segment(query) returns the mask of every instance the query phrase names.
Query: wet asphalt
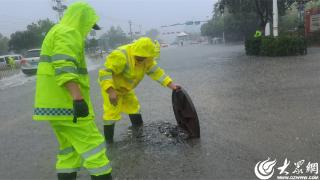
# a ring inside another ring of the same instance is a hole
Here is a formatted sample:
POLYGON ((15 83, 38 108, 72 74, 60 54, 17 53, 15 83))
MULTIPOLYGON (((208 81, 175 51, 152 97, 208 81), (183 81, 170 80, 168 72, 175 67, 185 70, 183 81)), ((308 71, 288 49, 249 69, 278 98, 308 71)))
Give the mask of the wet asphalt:
MULTIPOLYGON (((244 47, 240 45, 225 46, 221 45, 210 46, 206 45, 190 45, 183 47, 171 47, 163 49, 159 63, 174 80, 183 86, 192 99, 197 110, 201 129, 201 139, 185 140, 183 136, 175 136, 170 135, 176 124, 171 103, 171 91, 154 82, 147 77, 137 88, 136 92, 140 102, 143 118, 145 123, 142 134, 136 135, 129 130, 130 123, 127 116, 123 114, 123 120, 116 124, 115 143, 108 147, 108 157, 112 162, 114 179, 257 179, 254 173, 254 168, 257 162, 269 158, 276 159, 279 166, 283 164, 285 157, 292 162, 302 160, 320 163, 320 110, 320 48, 311 48, 307 56, 273 58, 259 57, 249 57, 244 54, 244 47)), ((35 82, 31 80, 22 85, 0 89, 0 179, 24 180, 35 180, 56 179, 55 170, 55 157, 58 147, 54 135, 47 122, 38 122, 32 121, 33 104, 35 82)), ((97 81, 97 70, 90 71, 91 79, 91 93, 96 113, 96 122, 101 131, 102 101, 97 81)), ((81 169, 78 179, 89 179, 86 169, 81 169)))

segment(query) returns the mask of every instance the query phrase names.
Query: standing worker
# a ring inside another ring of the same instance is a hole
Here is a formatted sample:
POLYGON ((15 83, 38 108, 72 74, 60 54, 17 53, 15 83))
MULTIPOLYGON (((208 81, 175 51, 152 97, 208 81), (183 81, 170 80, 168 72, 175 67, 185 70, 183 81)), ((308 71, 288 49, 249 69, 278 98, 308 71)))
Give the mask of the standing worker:
POLYGON ((72 4, 68 8, 60 22, 56 25, 48 32, 42 45, 40 60, 38 67, 35 100, 34 120, 43 121, 49 121, 57 138, 59 145, 59 151, 56 164, 57 175, 59 180, 76 180, 77 172, 82 165, 88 170, 93 180, 97 179, 102 180, 111 179, 111 173, 112 169, 107 158, 104 138, 97 128, 94 121, 94 113, 89 94, 89 78, 86 65, 84 51, 85 39, 87 35, 92 29, 98 30, 101 28, 95 23, 99 20, 94 10, 89 4, 81 2, 72 4))
POLYGON ((16 64, 14 58, 11 56, 8 57, 8 62, 10 66, 12 69, 16 67, 16 64))
POLYGON ((106 58, 105 69, 101 69, 99 72, 99 81, 104 102, 103 106, 104 112, 103 116, 104 122, 104 133, 107 143, 112 143, 113 141, 115 123, 121 119, 120 113, 124 112, 129 115, 133 128, 141 127, 143 122, 140 112, 140 106, 137 98, 135 94, 134 89, 140 82, 146 74, 163 86, 175 90, 180 88, 180 86, 176 85, 169 76, 165 74, 164 70, 159 67, 154 59, 156 55, 155 49, 155 45, 150 38, 142 37, 133 43, 126 45, 120 47, 114 51, 106 58))

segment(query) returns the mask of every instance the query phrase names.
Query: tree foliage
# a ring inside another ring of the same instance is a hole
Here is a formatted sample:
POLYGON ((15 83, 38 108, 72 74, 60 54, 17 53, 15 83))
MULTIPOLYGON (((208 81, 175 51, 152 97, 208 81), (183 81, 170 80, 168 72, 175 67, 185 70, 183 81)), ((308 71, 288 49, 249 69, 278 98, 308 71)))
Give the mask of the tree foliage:
POLYGON ((287 10, 285 15, 280 17, 279 20, 279 25, 280 23, 279 30, 280 34, 291 32, 293 32, 297 30, 299 25, 299 13, 297 9, 296 8, 292 8, 287 10))
MULTIPOLYGON (((271 0, 223 0, 218 4, 219 8, 220 9, 224 9, 222 8, 227 7, 231 14, 241 14, 245 12, 247 13, 249 12, 253 12, 257 14, 259 18, 259 23, 261 30, 264 30, 264 28, 267 23, 272 21, 272 17, 273 15, 272 11, 273 1, 271 0)), ((278 0, 278 11, 280 16, 284 15, 287 9, 294 3, 295 3, 295 0, 278 0)))
POLYGON ((119 26, 117 27, 112 26, 107 32, 100 36, 99 41, 101 45, 104 49, 112 48, 113 49, 119 46, 130 42, 130 38, 126 36, 126 34, 119 26))
POLYGON ((44 38, 46 34, 54 24, 55 23, 48 19, 44 19, 46 20, 40 20, 36 23, 32 23, 27 26, 27 30, 23 31, 18 31, 10 35, 9 46, 10 50, 16 51, 19 52, 26 49, 36 48, 40 47, 44 38))
POLYGON ((250 12, 240 13, 236 15, 228 12, 225 12, 223 16, 219 12, 215 11, 215 12, 211 20, 210 20, 206 23, 202 25, 201 30, 202 35, 212 37, 222 37, 223 32, 225 33, 225 37, 227 41, 237 41, 242 40, 246 37, 251 35, 255 30, 257 25, 257 18, 255 13, 250 12))
POLYGON ((4 36, 0 33, 0 55, 2 55, 6 53, 7 53, 8 49, 8 43, 9 39, 8 38, 4 36))
MULTIPOLYGON (((258 29, 264 31, 265 26, 267 22, 272 22, 272 0, 222 0, 215 4, 214 3, 213 14, 214 12, 212 19, 201 27, 201 33, 206 36, 213 37, 222 37, 222 33, 225 32, 225 36, 227 41, 231 41, 242 40, 245 38, 249 37, 258 29)), ((278 6, 280 18, 280 23, 286 21, 283 25, 281 24, 280 28, 285 31, 289 30, 294 28, 294 24, 297 20, 297 16, 293 10, 289 15, 285 16, 288 11, 293 4, 295 0, 278 0, 278 6)))

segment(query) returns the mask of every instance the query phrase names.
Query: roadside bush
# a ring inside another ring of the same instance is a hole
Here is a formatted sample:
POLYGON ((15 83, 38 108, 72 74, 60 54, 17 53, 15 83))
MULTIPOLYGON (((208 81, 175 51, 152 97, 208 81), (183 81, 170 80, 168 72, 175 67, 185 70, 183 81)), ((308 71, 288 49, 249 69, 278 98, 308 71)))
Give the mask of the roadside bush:
POLYGON ((307 39, 308 45, 315 45, 319 46, 320 44, 320 31, 316 32, 315 32, 309 35, 308 35, 307 39))
POLYGON ((249 55, 272 56, 286 56, 299 55, 303 55, 307 53, 307 45, 306 41, 303 37, 293 36, 280 36, 280 37, 273 38, 275 37, 269 37, 253 38, 246 40, 245 44, 246 54, 249 55))
POLYGON ((260 51, 261 38, 249 38, 251 39, 247 39, 245 42, 245 46, 246 54, 249 55, 259 55, 260 51))

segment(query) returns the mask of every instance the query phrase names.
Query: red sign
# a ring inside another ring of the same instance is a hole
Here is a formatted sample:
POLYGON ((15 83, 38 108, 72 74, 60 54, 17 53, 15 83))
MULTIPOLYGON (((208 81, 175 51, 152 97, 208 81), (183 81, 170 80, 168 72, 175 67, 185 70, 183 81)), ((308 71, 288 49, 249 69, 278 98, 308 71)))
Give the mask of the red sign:
POLYGON ((314 9, 306 10, 305 15, 305 33, 307 36, 315 32, 320 31, 320 8, 312 8, 314 9))

